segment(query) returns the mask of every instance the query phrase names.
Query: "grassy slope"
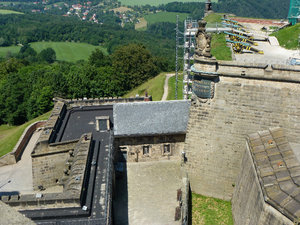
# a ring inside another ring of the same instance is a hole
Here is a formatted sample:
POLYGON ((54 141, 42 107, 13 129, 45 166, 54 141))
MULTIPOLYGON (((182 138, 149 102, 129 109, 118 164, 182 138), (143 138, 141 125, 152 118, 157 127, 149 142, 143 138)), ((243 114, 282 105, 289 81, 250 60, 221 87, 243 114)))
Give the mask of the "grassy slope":
POLYGON ((216 57, 216 59, 221 60, 232 60, 231 53, 231 52, 230 48, 226 46, 226 41, 225 34, 223 33, 219 34, 214 34, 212 37, 211 47, 211 51, 212 55, 216 57))
POLYGON ((25 13, 15 11, 9 10, 0 9, 0 14, 23 14, 25 13))
POLYGON ((108 53, 107 52, 105 48, 99 46, 95 46, 85 43, 62 42, 61 42, 33 42, 35 43, 31 43, 31 45, 38 53, 42 51, 44 49, 50 47, 54 49, 57 55, 57 60, 62 60, 74 62, 79 60, 83 60, 87 59, 91 52, 97 48, 99 48, 106 54, 108 53))
POLYGON ((124 98, 129 97, 135 97, 137 93, 138 94, 141 96, 144 96, 146 91, 148 92, 148 95, 151 95, 154 101, 158 101, 162 99, 164 89, 165 73, 162 73, 157 76, 149 80, 143 84, 136 88, 130 91, 130 92, 123 96, 124 98))
POLYGON ((213 13, 208 15, 203 19, 208 23, 217 23, 215 22, 219 23, 222 22, 222 18, 223 14, 219 13, 213 13))
MULTIPOLYGON (((31 43, 31 45, 38 53, 40 52, 44 49, 50 47, 54 49, 56 53, 57 59, 58 60, 62 60, 71 62, 75 62, 79 60, 85 60, 88 58, 92 51, 96 49, 96 48, 100 48, 106 55, 108 51, 104 48, 100 46, 95 46, 88 44, 84 43, 62 42, 33 42, 35 43, 31 43)), ((13 54, 17 54, 19 51, 21 47, 19 46, 12 46, 8 47, 0 47, 0 57, 5 57, 7 53, 7 52, 11 52, 13 54)))
POLYGON ((233 221, 231 208, 231 204, 229 201, 225 201, 218 199, 207 197, 193 193, 192 194, 192 224, 203 225, 233 225, 233 221))
MULTIPOLYGON (((211 47, 211 51, 212 55, 216 57, 216 59, 221 60, 232 60, 230 48, 226 46, 226 41, 225 34, 213 34, 212 37, 211 47)), ((207 25, 214 25, 214 23, 220 23, 223 15, 222 13, 212 13, 214 14, 210 14, 203 19, 209 24, 207 25)))
POLYGON ((9 152, 13 150, 14 147, 18 141, 26 127, 34 122, 41 120, 45 120, 49 117, 51 112, 46 113, 32 120, 27 122, 24 124, 19 126, 15 126, 1 125, 0 128, 0 157, 9 152))
POLYGON ((11 53, 13 55, 17 54, 20 50, 21 47, 19 46, 10 46, 8 47, 0 47, 0 57, 6 57, 8 53, 11 53))
POLYGON ((300 34, 300 25, 299 23, 297 24, 283 29, 278 31, 273 34, 272 35, 276 37, 278 40, 280 44, 280 46, 284 47, 288 49, 296 49, 298 46, 298 38, 300 34))
POLYGON ((176 23, 176 15, 179 15, 179 21, 184 21, 189 14, 185 13, 166 12, 158 12, 158 13, 146 15, 145 18, 148 24, 152 24, 158 22, 171 22, 176 23))
MULTIPOLYGON (((148 4, 153 6, 157 6, 161 4, 166 4, 170 2, 174 2, 174 0, 121 0, 119 1, 123 4, 121 5, 128 5, 132 6, 137 5, 144 5, 148 4)), ((205 2, 205 0, 181 0, 178 2, 205 2)), ((212 2, 217 2, 217 0, 212 0, 212 2)))
MULTIPOLYGON (((176 83, 176 77, 174 76, 172 77, 170 77, 169 80, 168 85, 169 87, 167 100, 175 100, 175 91, 176 87, 175 81, 176 83)), ((183 99, 183 76, 184 75, 180 74, 178 76, 178 87, 177 98, 178 100, 183 99)))

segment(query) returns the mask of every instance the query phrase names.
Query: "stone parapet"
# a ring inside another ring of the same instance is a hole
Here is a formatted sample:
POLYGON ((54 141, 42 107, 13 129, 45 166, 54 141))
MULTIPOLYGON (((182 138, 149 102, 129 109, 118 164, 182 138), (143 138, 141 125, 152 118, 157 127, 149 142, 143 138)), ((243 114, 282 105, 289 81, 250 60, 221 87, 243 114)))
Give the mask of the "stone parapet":
POLYGON ((0 158, 0 167, 3 166, 13 164, 20 160, 21 156, 22 156, 23 152, 27 145, 32 135, 36 130, 38 128, 42 126, 47 122, 45 121, 38 121, 28 126, 24 131, 22 135, 12 151, 13 152, 8 153, 0 158))
POLYGON ((68 107, 69 108, 87 106, 97 106, 105 104, 123 103, 130 102, 135 102, 152 101, 152 96, 148 96, 150 97, 144 97, 124 98, 119 97, 99 98, 92 98, 72 99, 68 99, 54 98, 54 101, 59 101, 65 103, 68 107))
POLYGON ((300 70, 300 66, 278 65, 272 65, 257 63, 249 63, 247 64, 234 61, 218 61, 213 64, 210 60, 202 60, 200 64, 194 64, 192 68, 195 68, 198 73, 203 73, 203 76, 206 76, 207 73, 212 73, 213 75, 235 77, 241 78, 262 80, 279 81, 287 82, 300 83, 300 75, 299 77, 300 70))

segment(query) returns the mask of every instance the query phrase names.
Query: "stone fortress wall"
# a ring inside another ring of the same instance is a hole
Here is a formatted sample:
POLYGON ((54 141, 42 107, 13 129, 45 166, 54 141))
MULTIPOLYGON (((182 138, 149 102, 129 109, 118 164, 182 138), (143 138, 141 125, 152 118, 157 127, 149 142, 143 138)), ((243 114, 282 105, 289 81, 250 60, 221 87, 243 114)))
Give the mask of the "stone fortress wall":
POLYGON ((240 164, 244 150, 246 134, 250 134, 259 130, 264 130, 270 127, 281 127, 285 129, 289 141, 299 143, 300 129, 300 84, 300 67, 294 66, 263 65, 257 64, 242 65, 234 62, 225 62, 217 61, 214 63, 208 62, 206 65, 204 59, 197 70, 208 71, 199 74, 206 76, 214 75, 214 97, 211 99, 204 99, 194 98, 190 111, 190 116, 184 149, 186 154, 187 160, 186 164, 191 184, 192 191, 208 196, 229 200, 231 199, 237 176, 241 168, 240 164))
POLYGON ((179 160, 181 155, 181 151, 184 145, 185 135, 176 134, 178 135, 149 136, 137 137, 115 138, 115 145, 117 149, 128 152, 127 155, 127 162, 142 162, 162 160, 172 160, 174 159, 179 160), (145 152, 144 147, 148 147, 149 152, 145 152))

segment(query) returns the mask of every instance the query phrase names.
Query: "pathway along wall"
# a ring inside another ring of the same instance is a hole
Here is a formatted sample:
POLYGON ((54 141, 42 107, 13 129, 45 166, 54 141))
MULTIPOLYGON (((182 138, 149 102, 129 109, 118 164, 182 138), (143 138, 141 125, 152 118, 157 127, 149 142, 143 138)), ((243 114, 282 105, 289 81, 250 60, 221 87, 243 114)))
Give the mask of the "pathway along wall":
MULTIPOLYGON (((264 130, 270 127, 283 127, 287 135, 289 141, 299 143, 300 139, 300 85, 297 78, 293 84, 292 78, 300 73, 291 71, 290 81, 280 81, 281 74, 270 74, 269 78, 276 76, 277 81, 267 80, 262 77, 259 80, 252 76, 251 79, 244 76, 252 69, 242 68, 246 72, 241 75, 239 66, 231 67, 231 75, 226 75, 225 71, 219 78, 219 81, 215 83, 214 97, 201 103, 197 99, 198 104, 192 103, 184 150, 187 158, 186 164, 189 174, 192 191, 201 194, 228 200, 231 199, 235 183, 236 178, 240 170, 243 150, 245 149, 245 140, 246 134, 254 133, 259 130, 264 130)), ((221 64, 218 69, 222 69, 221 64)))

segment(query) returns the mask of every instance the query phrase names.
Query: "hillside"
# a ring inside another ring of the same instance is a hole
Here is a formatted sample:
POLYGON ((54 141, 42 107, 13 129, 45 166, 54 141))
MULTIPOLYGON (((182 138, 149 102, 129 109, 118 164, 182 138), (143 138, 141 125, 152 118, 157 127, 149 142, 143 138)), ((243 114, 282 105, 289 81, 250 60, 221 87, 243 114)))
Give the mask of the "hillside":
POLYGON ((275 36, 278 40, 281 46, 286 48, 289 49, 297 49, 295 48, 299 47, 298 42, 299 41, 298 38, 300 34, 300 24, 296 24, 296 25, 288 27, 287 27, 272 34, 272 36, 275 36))

